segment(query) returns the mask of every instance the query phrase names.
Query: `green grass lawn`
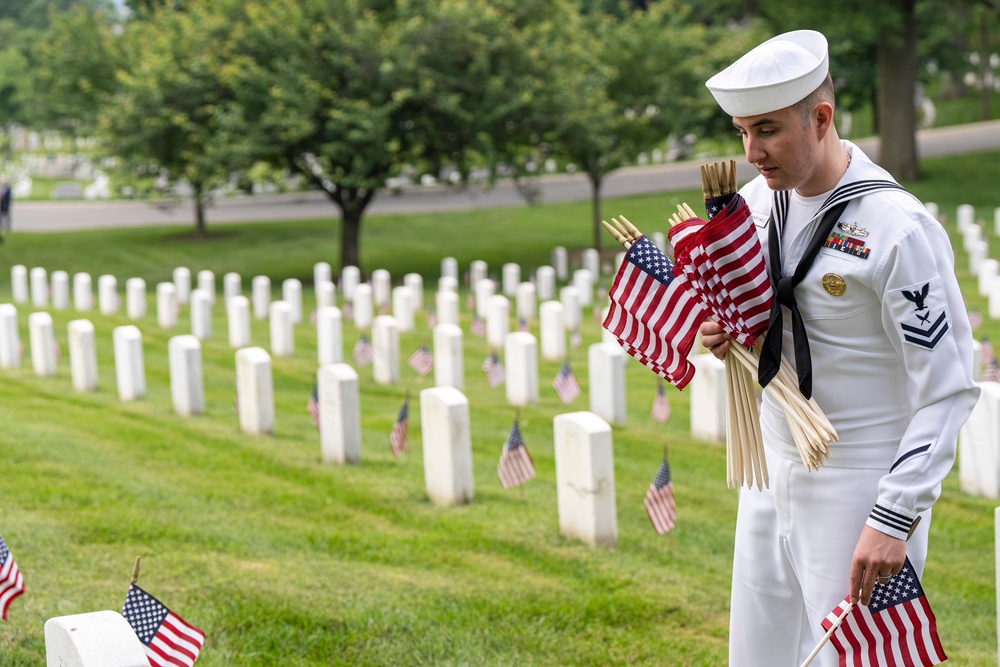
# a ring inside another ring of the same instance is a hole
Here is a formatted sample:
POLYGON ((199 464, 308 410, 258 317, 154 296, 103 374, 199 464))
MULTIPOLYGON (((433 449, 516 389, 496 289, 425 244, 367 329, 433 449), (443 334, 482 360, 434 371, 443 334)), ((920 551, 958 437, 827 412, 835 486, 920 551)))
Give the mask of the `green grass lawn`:
MULTIPOLYGON (((296 326, 296 355, 273 360, 277 421, 273 437, 241 435, 233 409, 234 353, 228 345, 223 308, 214 308, 214 337, 202 345, 207 414, 189 419, 172 414, 166 349, 170 336, 190 331, 185 308, 178 329, 163 332, 156 324, 153 293, 177 265, 199 270, 240 272, 247 295, 252 275, 269 275, 277 296, 281 280, 294 276, 305 283, 305 312, 313 308, 312 265, 318 261, 336 262, 338 225, 330 220, 227 225, 200 243, 173 228, 10 236, 0 250, 0 302, 10 301, 10 265, 89 272, 105 274, 146 279, 150 312, 138 325, 143 333, 148 396, 139 402, 117 401, 110 332, 127 317, 51 310, 63 352, 56 378, 36 378, 26 357, 22 370, 0 372, 0 530, 24 573, 28 593, 13 602, 7 623, 0 624, 0 664, 17 667, 44 664, 43 623, 52 616, 121 608, 135 556, 143 557, 139 583, 208 635, 198 665, 722 665, 726 662, 729 586, 736 493, 726 488, 724 446, 690 438, 688 395, 668 387, 673 414, 665 426, 649 419, 657 379, 637 363, 628 363, 628 425, 613 427, 619 538, 616 549, 592 548, 559 536, 551 418, 566 411, 587 410, 586 346, 600 340, 599 323, 586 310, 582 345, 570 357, 585 392, 567 409, 550 388, 559 364, 540 362, 541 401, 521 411, 521 427, 538 474, 521 492, 501 489, 495 466, 515 413, 500 388, 490 389, 478 367, 488 351, 484 339, 470 335, 462 290, 466 391, 470 401, 475 497, 467 507, 432 506, 424 492, 418 392, 432 385, 404 365, 399 386, 376 386, 369 367, 360 370, 363 441, 360 466, 322 465, 318 437, 305 408, 317 369, 314 327, 296 326), (66 323, 83 316, 95 323, 101 384, 97 393, 75 393, 70 385, 66 323), (671 538, 654 534, 641 503, 668 444, 678 503, 678 526, 671 538), (387 438, 407 390, 412 394, 409 454, 397 461, 387 438)), ((364 223, 364 269, 387 268, 398 283, 407 271, 424 275, 426 304, 432 302, 441 256, 455 256, 464 271, 472 259, 484 259, 496 275, 504 261, 520 262, 525 278, 560 244, 576 252, 590 243, 589 206, 574 203, 445 214, 373 217, 364 223)), ((996 501, 963 495, 953 472, 935 509, 931 552, 923 582, 937 616, 943 645, 956 666, 997 664, 992 511, 996 501)), ((992 238, 997 153, 926 162, 927 179, 911 188, 923 199, 938 202, 952 232, 956 205, 974 203, 992 238)), ((607 201, 606 216, 624 214, 645 231, 664 228, 676 201, 698 202, 698 193, 685 192, 607 201)), ((957 269, 970 306, 986 311, 959 245, 957 269)), ((401 335, 401 357, 431 340, 421 314, 415 332, 401 335)), ((253 321, 252 340, 266 349, 269 338, 266 322, 253 321)), ((1000 336, 1000 323, 986 322, 976 335, 1000 336)), ((26 348, 28 304, 17 306, 26 348)), ((345 324, 345 356, 359 333, 345 324)))

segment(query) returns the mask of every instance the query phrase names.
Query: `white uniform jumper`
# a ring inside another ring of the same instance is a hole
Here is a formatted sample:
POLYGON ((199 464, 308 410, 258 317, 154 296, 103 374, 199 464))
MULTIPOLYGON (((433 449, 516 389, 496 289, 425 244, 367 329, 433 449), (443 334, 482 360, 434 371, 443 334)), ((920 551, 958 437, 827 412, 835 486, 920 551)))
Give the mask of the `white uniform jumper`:
MULTIPOLYGON (((940 484, 953 465, 958 433, 975 404, 980 390, 972 378, 972 335, 954 271, 953 253, 945 230, 914 197, 894 184, 892 177, 846 140, 843 144, 852 159, 844 177, 824 201, 797 200, 790 210, 790 192, 772 192, 760 176, 740 190, 752 212, 767 256, 768 234, 783 230, 781 248, 783 275, 791 274, 825 212, 842 201, 850 200, 795 294, 808 336, 813 368, 813 395, 840 434, 831 457, 819 471, 806 473, 780 408, 765 390, 761 419, 770 477, 770 490, 741 490, 735 548, 730 639, 730 666, 797 667, 822 636, 821 620, 847 595, 852 555, 864 524, 904 540, 917 514, 924 516, 906 550, 919 574, 925 561, 930 508, 940 494, 940 484), (798 213, 805 219, 788 219, 798 213)), ((794 365, 790 312, 784 309, 784 358, 794 365)), ((837 651, 828 644, 813 665, 837 666, 837 651)))

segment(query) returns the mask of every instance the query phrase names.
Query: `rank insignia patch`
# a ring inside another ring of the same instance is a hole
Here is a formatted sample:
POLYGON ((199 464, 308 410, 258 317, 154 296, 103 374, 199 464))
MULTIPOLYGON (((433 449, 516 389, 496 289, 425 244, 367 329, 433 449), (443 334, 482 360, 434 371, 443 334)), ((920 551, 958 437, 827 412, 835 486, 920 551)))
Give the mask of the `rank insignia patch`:
MULTIPOLYGON (((863 259, 867 259, 871 250, 865 247, 865 242, 859 238, 834 232, 830 234, 823 246, 828 249, 835 250, 863 259)), ((839 223, 842 226, 846 223, 839 223)))
POLYGON ((942 288, 939 278, 890 292, 890 298, 893 318, 900 328, 899 332, 903 341, 915 346, 933 350, 946 334, 950 331, 949 320, 942 288))

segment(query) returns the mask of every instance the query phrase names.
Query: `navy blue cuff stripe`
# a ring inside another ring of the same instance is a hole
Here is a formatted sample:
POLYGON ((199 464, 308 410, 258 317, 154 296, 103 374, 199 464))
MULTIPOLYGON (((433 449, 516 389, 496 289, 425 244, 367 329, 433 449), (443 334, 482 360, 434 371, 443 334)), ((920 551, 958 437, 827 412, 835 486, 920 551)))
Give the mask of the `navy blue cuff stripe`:
POLYGON ((889 527, 900 531, 907 534, 913 522, 913 519, 883 507, 876 505, 870 514, 870 518, 889 527))
POLYGON ((928 451, 931 445, 929 443, 923 446, 918 447, 908 452, 895 461, 889 470, 890 473, 894 471, 898 466, 908 459, 916 455, 928 451))

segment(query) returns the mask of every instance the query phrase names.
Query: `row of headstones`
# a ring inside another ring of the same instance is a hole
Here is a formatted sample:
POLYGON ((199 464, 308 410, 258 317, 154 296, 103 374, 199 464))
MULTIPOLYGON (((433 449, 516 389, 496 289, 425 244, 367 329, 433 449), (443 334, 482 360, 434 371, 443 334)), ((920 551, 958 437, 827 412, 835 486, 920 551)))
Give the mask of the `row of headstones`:
MULTIPOLYGON (((989 245, 981 225, 975 221, 975 209, 970 205, 958 206, 957 227, 962 239, 963 248, 967 253, 969 264, 969 270, 977 279, 977 290, 979 295, 988 298, 987 312, 990 319, 1000 319, 1000 261, 989 256, 989 245)), ((995 210, 994 221, 994 233, 1000 236, 1000 206, 995 210)))
MULTIPOLYGON (((353 320, 359 329, 368 329, 375 312, 386 309, 390 301, 404 331, 413 329, 413 312, 423 310, 423 277, 416 273, 405 274, 402 286, 392 288, 390 272, 381 269, 373 272, 371 285, 360 282, 360 273, 356 267, 346 267, 341 277, 345 301, 353 304, 353 320)), ((162 329, 176 327, 180 304, 190 304, 193 333, 203 340, 210 336, 210 309, 215 300, 215 274, 208 270, 198 271, 197 288, 192 290, 190 269, 179 267, 173 271, 173 281, 157 284, 157 318, 162 329)), ((11 268, 12 299, 15 304, 31 302, 36 308, 48 308, 50 292, 53 309, 63 310, 69 307, 69 277, 65 271, 53 271, 50 291, 46 269, 39 267, 28 269, 21 264, 11 268)), ((516 296, 518 318, 534 321, 537 301, 554 299, 557 273, 553 267, 538 267, 535 282, 520 282, 521 267, 510 262, 503 266, 503 297, 516 296)), ((490 301, 497 296, 495 283, 486 276, 486 262, 472 262, 470 274, 477 317, 486 318, 490 301)), ((572 284, 561 289, 560 296, 563 301, 574 299, 581 307, 593 304, 595 274, 586 268, 574 271, 572 284)), ((143 318, 147 311, 146 284, 140 277, 126 280, 126 313, 134 321, 143 318)), ((331 279, 329 263, 321 262, 313 266, 317 307, 336 304, 336 288, 331 279)), ((267 319, 271 312, 271 281, 266 275, 252 278, 252 302, 254 318, 267 319)), ((98 280, 98 306, 102 314, 116 314, 120 307, 117 277, 103 274, 98 280)), ((90 311, 93 306, 92 280, 88 273, 76 273, 73 277, 73 305, 78 312, 90 311)), ((282 301, 289 305, 293 324, 302 323, 302 284, 297 278, 282 281, 282 301)), ((232 298, 242 295, 242 276, 230 271, 224 275, 223 286, 224 303, 228 306, 232 298)), ((452 274, 439 278, 438 291, 458 292, 458 280, 452 274)), ((568 327, 579 326, 579 318, 571 318, 568 327)), ((454 309, 445 304, 445 318, 454 309)), ((456 262, 451 272, 458 271, 456 262)), ((447 259, 442 268, 448 269, 447 259)))

